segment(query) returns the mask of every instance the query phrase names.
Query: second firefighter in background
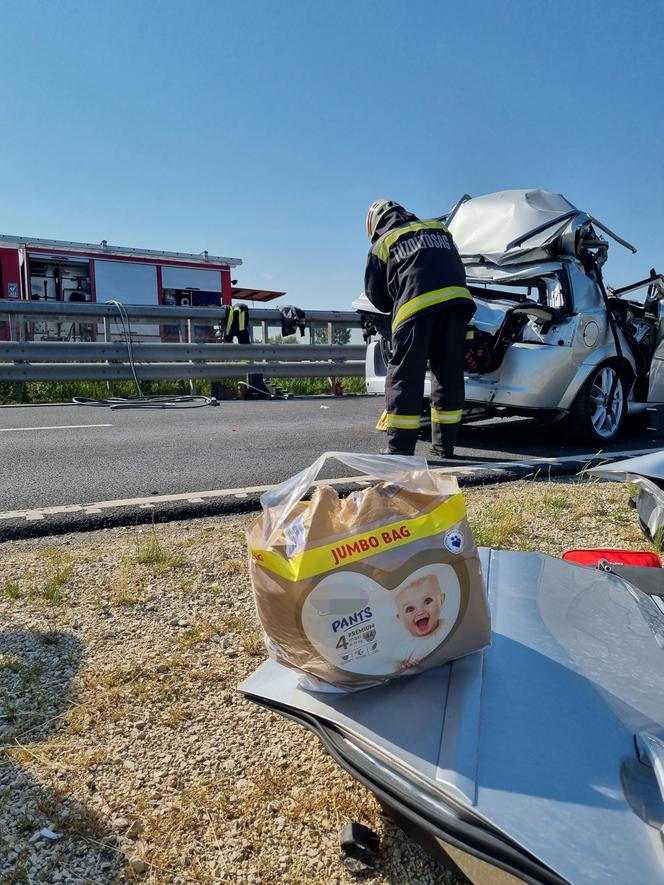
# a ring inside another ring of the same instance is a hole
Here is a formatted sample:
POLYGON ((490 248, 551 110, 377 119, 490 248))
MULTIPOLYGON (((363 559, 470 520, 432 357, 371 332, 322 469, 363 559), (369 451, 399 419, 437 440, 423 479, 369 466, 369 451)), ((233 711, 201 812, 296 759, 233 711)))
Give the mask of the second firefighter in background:
POLYGON ((370 207, 367 217, 367 232, 372 243, 365 274, 365 295, 376 308, 392 316, 392 353, 388 367, 385 392, 388 451, 392 454, 413 455, 419 433, 427 362, 431 373, 431 407, 432 453, 449 459, 453 454, 464 403, 464 355, 467 324, 475 312, 475 304, 466 286, 465 270, 448 229, 439 221, 421 220, 393 201, 379 200, 370 207))

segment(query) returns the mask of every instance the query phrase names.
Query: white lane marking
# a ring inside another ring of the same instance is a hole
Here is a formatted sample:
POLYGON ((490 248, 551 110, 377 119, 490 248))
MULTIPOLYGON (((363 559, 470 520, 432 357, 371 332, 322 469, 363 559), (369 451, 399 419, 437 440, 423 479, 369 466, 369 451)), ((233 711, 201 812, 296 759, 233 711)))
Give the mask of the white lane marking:
MULTIPOLYGON (((253 494, 261 494, 277 486, 271 485, 183 493, 137 498, 112 500, 83 504, 73 504, 4 512, 0 512, 0 520, 19 519, 33 520, 51 515, 82 512, 89 514, 124 507, 150 508, 156 504, 181 502, 192 503, 200 503, 213 498, 245 498, 253 494)), ((517 466, 534 471, 541 468, 562 463, 578 462, 584 464, 600 460, 617 460, 627 457, 636 457, 641 455, 661 452, 661 447, 648 449, 606 453, 580 454, 569 456, 495 462, 483 462, 475 464, 460 463, 451 467, 431 468, 432 472, 446 474, 474 473, 492 470, 508 470, 517 466)), ((333 479, 319 480, 313 485, 366 485, 375 481, 371 476, 358 475, 333 479)))
POLYGON ((106 423, 102 424, 69 425, 63 425, 36 427, 26 427, 4 428, 0 428, 0 432, 13 432, 36 431, 42 431, 68 429, 96 428, 107 427, 112 427, 112 423, 106 423))

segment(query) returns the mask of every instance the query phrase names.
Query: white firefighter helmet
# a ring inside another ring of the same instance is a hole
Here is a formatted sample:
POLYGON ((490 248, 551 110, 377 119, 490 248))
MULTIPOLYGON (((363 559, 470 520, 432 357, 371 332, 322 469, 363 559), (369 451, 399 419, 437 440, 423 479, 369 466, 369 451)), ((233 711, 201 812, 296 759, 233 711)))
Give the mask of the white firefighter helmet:
POLYGON ((367 216, 366 223, 367 233, 371 241, 374 237, 377 226, 380 219, 385 212, 392 208, 400 206, 400 204, 391 200, 382 199, 374 202, 369 209, 367 216))

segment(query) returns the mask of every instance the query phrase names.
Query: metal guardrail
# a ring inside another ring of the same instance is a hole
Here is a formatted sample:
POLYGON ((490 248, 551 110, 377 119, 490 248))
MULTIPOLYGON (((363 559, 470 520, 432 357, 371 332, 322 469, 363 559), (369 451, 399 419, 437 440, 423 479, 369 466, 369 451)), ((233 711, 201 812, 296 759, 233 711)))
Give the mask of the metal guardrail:
MULTIPOLYGON (((249 326, 252 337, 258 328, 263 342, 246 345, 195 341, 199 330, 224 322, 224 308, 125 305, 124 310, 132 325, 132 356, 137 377, 142 380, 239 377, 251 372, 260 372, 269 377, 346 377, 364 374, 365 345, 332 344, 335 328, 360 328, 359 317, 353 312, 307 310, 305 324, 309 333, 309 344, 271 344, 267 341, 269 328, 281 328, 281 314, 275 309, 257 308, 249 310, 249 326), (144 329, 135 329, 134 324, 149 324, 162 330, 159 334, 147 335, 144 329), (315 328, 326 327, 328 343, 316 343, 315 328), (184 339, 179 342, 158 339, 174 335, 184 339), (137 338, 151 337, 152 341, 133 340, 137 338)), ((0 380, 16 382, 47 380, 118 380, 132 378, 127 344, 122 339, 122 328, 117 307, 109 304, 10 302, 0 300, 0 335, 10 340, 0 340, 0 380), (33 340, 38 323, 46 324, 47 336, 64 340, 33 340), (75 340, 84 336, 101 340, 75 340)))

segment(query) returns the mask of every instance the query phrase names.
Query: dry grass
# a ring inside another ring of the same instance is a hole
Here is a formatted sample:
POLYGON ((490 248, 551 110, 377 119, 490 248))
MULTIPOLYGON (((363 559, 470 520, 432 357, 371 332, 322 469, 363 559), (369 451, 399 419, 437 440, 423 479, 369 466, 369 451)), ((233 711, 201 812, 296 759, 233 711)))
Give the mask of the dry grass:
POLYGON ((45 581, 38 591, 38 595, 43 602, 48 603, 58 603, 62 602, 65 596, 64 589, 67 585, 73 573, 73 565, 71 564, 67 555, 56 550, 48 552, 49 569, 45 581))
POLYGON ((186 649, 205 644, 214 637, 219 635, 222 629, 219 624, 207 618, 204 618, 199 620, 192 626, 174 638, 174 642, 180 649, 186 649))
POLYGON ((145 539, 138 533, 136 539, 135 560, 138 564, 147 565, 152 565, 156 574, 162 574, 169 569, 178 569, 185 565, 187 558, 185 552, 167 552, 160 541, 154 524, 145 539))
POLYGON ((568 549, 579 547, 629 547, 645 550, 656 549, 642 535, 635 512, 628 507, 628 492, 623 484, 584 479, 537 482, 527 480, 488 488, 471 488, 464 492, 471 526, 478 545, 511 550, 535 550, 558 556, 568 549))

